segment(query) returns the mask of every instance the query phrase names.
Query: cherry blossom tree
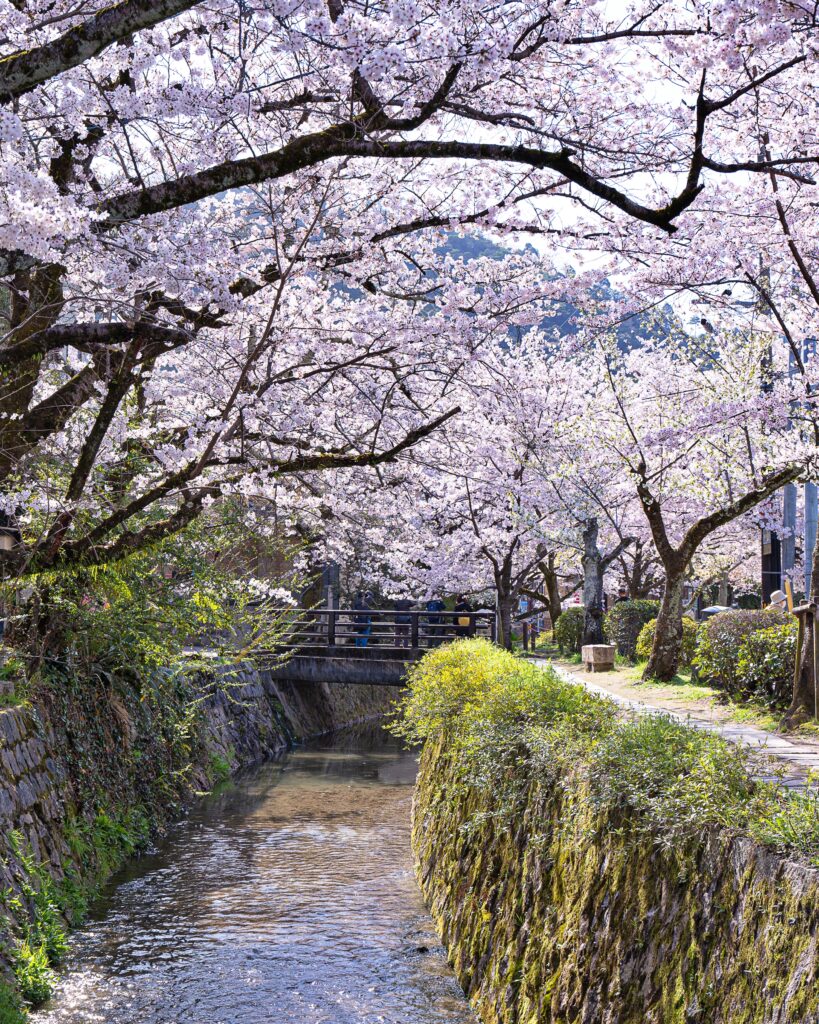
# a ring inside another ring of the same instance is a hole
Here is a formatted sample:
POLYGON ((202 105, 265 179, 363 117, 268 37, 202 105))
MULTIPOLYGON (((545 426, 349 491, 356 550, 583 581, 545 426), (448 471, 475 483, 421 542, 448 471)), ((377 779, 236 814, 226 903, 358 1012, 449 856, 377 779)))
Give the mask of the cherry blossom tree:
MULTIPOLYGON (((657 267, 651 302, 673 281, 710 289, 733 274, 764 299, 765 280, 779 281, 782 248, 811 291, 796 254, 811 235, 810 170, 817 154, 812 107, 815 14, 792 0, 702 0, 680 5, 638 0, 625 11, 605 0, 523 3, 308 0, 84 3, 0 0, 0 482, 4 511, 24 526, 25 544, 3 557, 4 572, 33 573, 108 562, 149 546, 183 527, 224 494, 261 494, 310 509, 317 473, 338 473, 331 487, 350 487, 350 473, 400 460, 442 426, 461 480, 453 509, 468 491, 463 461, 478 428, 458 416, 460 384, 489 335, 538 323, 534 310, 546 293, 586 295, 591 273, 558 279, 551 257, 511 277, 502 267, 442 268, 441 230, 473 230, 539 238, 582 257, 591 249, 638 288, 657 267), (772 214, 741 223, 748 196, 772 214), (737 233, 714 230, 724 206, 737 233), (764 255, 764 273, 747 258, 756 245, 764 255), (741 273, 727 264, 740 253, 741 273)), ((565 463, 528 470, 501 515, 495 500, 480 500, 499 517, 490 542, 508 608, 516 591, 497 540, 543 532, 536 489, 567 477, 565 463)), ((451 535, 478 537, 468 515, 451 535)), ((490 430, 490 412, 475 406, 476 423, 490 430)), ((515 477, 510 465, 493 467, 500 482, 515 477)), ((546 390, 536 408, 555 421, 546 390)), ((555 440, 541 429, 538 458, 555 440)))
POLYGON ((677 670, 682 631, 683 586, 695 555, 708 538, 762 503, 786 483, 806 473, 812 451, 798 444, 789 415, 789 403, 780 395, 765 394, 760 388, 761 359, 768 339, 704 338, 683 334, 626 354, 599 337, 584 359, 597 411, 588 436, 620 469, 623 486, 635 489, 664 570, 664 587, 652 654, 645 671, 646 678, 671 679, 677 670))
MULTIPOLYGON (((53 562, 77 517, 77 498, 121 410, 152 398, 145 378, 161 376, 177 354, 180 374, 216 369, 223 353, 240 363, 229 404, 215 447, 241 434, 237 416, 256 364, 270 363, 272 327, 290 312, 282 295, 298 271, 328 287, 331 271, 376 295, 405 274, 401 241, 427 228, 473 223, 564 236, 558 208, 587 209, 593 222, 613 216, 665 234, 696 203, 709 175, 734 173, 718 154, 733 111, 754 90, 766 96, 810 57, 804 19, 794 5, 743 3, 740 16, 716 2, 681 9, 645 2, 621 17, 597 0, 574 0, 556 14, 550 4, 346 4, 338 0, 184 3, 131 0, 111 5, 5 1, 0 68, 0 264, 11 301, 3 347, 1 474, 7 491, 24 495, 29 460, 43 449, 83 433, 88 443, 62 498, 63 516, 36 557, 53 562), (651 74, 682 54, 688 76, 707 60, 710 94, 701 79, 694 111, 650 87, 651 74), (749 86, 735 54, 772 48, 764 70, 749 86), (665 182, 645 191, 645 171, 662 172, 665 182), (603 69, 612 113, 598 106, 603 69), (625 124, 631 126, 629 148, 622 145, 625 124)), ((206 441, 139 498, 146 509, 173 492, 182 503, 167 520, 169 530, 197 508, 199 492, 190 490, 213 455, 206 441)), ((269 463, 281 472, 309 455, 288 448, 269 463)), ((781 163, 774 156, 744 162, 758 172, 781 163)), ((369 459, 392 448, 356 451, 369 459)), ((327 450, 313 452, 329 468, 327 450)), ((130 520, 120 511, 115 530, 130 520)))

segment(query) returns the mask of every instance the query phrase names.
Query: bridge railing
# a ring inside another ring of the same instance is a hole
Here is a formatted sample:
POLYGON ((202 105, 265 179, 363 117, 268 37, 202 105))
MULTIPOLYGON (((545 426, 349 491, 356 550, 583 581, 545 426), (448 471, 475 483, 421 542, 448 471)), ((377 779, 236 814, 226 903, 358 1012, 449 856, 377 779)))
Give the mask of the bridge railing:
POLYGON ((301 611, 285 628, 280 643, 286 649, 312 648, 343 649, 337 653, 352 653, 354 649, 373 648, 386 652, 405 652, 409 656, 457 638, 481 636, 494 641, 496 637, 496 617, 494 611, 453 612, 401 611, 386 609, 319 609, 301 611))

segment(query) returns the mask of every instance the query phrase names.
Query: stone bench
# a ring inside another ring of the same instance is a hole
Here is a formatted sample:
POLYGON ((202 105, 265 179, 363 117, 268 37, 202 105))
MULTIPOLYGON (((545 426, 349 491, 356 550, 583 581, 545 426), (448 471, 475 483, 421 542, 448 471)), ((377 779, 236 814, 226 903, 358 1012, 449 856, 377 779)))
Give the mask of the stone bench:
POLYGON ((616 649, 614 645, 603 644, 583 645, 581 652, 582 661, 586 670, 593 672, 601 672, 614 670, 616 649))

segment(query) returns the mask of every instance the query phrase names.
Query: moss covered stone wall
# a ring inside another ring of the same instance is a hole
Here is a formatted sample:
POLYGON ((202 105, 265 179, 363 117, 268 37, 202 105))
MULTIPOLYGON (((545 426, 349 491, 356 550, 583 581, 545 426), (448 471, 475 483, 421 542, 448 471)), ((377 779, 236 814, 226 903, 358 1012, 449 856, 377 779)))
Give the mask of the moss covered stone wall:
POLYGON ((82 917, 95 890, 127 858, 149 843, 196 796, 238 770, 281 752, 292 742, 386 713, 397 692, 387 687, 284 683, 272 680, 269 674, 249 669, 243 673, 185 681, 162 680, 160 686, 138 688, 109 677, 90 679, 55 678, 39 685, 27 705, 0 709, 0 1024, 20 1020, 15 990, 34 1002, 48 995, 52 967, 65 949, 65 928, 82 917))
POLYGON ((519 803, 513 815, 495 804, 491 788, 479 792, 463 784, 463 764, 440 739, 428 741, 423 753, 413 815, 413 840, 419 880, 459 978, 483 1022, 497 1024, 816 1024, 819 1019, 819 872, 741 838, 711 829, 681 848, 668 848, 643 830, 629 828, 628 811, 597 806, 571 787, 583 785, 582 778, 523 782, 519 803))

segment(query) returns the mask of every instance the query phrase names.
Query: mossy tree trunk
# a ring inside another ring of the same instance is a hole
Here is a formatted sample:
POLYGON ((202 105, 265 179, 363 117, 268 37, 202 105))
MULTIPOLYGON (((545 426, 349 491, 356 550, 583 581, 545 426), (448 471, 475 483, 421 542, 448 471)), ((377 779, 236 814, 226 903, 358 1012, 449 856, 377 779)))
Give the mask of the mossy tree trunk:
POLYGON ((683 598, 684 574, 672 575, 667 577, 656 623, 654 640, 651 654, 643 674, 644 679, 654 678, 667 681, 675 676, 679 667, 683 636, 683 598))

